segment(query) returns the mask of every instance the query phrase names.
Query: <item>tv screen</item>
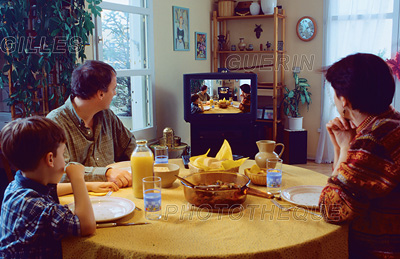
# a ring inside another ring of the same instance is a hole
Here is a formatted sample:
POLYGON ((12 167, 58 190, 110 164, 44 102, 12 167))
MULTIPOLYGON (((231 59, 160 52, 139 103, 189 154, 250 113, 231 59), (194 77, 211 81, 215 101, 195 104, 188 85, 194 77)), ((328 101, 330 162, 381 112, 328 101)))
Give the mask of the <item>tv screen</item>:
POLYGON ((201 122, 205 120, 213 120, 219 122, 224 122, 230 120, 234 120, 237 122, 246 122, 256 120, 257 112, 257 75, 252 73, 233 73, 228 72, 224 73, 208 73, 184 74, 184 78, 183 82, 184 86, 184 117, 185 121, 193 123, 197 122, 201 122), (195 102, 191 102, 195 99, 199 99, 195 102))

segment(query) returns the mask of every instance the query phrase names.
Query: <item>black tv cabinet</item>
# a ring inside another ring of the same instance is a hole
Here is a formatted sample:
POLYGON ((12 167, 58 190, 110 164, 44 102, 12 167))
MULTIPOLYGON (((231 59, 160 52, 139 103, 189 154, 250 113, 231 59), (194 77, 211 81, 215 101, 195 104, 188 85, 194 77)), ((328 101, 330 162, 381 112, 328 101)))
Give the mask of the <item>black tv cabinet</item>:
POLYGON ((255 122, 243 122, 239 123, 235 121, 226 121, 222 122, 214 121, 203 121, 200 123, 196 123, 192 122, 190 126, 191 128, 191 144, 192 156, 205 154, 209 148, 211 149, 208 155, 212 157, 216 155, 223 143, 224 139, 228 141, 231 147, 233 154, 253 158, 258 151, 256 143, 257 133, 256 135, 257 128, 255 122))

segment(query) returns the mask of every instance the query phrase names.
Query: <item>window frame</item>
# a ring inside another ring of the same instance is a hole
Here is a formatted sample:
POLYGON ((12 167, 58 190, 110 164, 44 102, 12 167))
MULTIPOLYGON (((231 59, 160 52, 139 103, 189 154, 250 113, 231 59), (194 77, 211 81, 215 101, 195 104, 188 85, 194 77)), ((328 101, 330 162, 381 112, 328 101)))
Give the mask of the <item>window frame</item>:
MULTIPOLYGON (((139 130, 132 130, 133 125, 124 125, 135 135, 136 139, 144 139, 151 140, 156 139, 156 129, 155 106, 155 87, 154 54, 154 28, 153 5, 153 0, 146 0, 144 7, 139 7, 107 2, 103 0, 99 6, 103 9, 114 11, 126 12, 134 14, 144 15, 147 16, 147 38, 145 38, 143 44, 147 44, 147 69, 123 69, 117 70, 117 77, 144 76, 149 76, 149 101, 151 102, 149 105, 149 114, 146 115, 150 118, 150 126, 144 128, 139 130)), ((95 60, 102 60, 101 49, 103 47, 101 31, 101 17, 96 17, 95 21, 94 44, 95 60)), ((134 120, 132 117, 132 124, 134 120)))

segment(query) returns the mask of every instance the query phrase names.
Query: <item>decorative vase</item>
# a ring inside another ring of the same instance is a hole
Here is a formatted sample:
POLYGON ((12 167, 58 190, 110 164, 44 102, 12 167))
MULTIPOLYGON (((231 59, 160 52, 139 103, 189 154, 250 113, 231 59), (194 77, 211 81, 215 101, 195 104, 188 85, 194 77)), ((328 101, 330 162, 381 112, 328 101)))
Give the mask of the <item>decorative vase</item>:
POLYGON ((271 140, 261 140, 256 142, 257 145, 260 151, 256 154, 255 159, 256 164, 261 168, 266 168, 266 160, 269 158, 280 158, 284 150, 284 144, 280 143, 276 144, 276 142, 271 140), (278 154, 274 152, 274 151, 277 146, 282 146, 281 152, 278 154))
POLYGON ((258 2, 253 2, 250 6, 250 11, 251 15, 258 15, 260 12, 260 4, 259 6, 258 2))
POLYGON ((237 45, 240 51, 244 51, 246 47, 246 43, 244 42, 244 38, 240 38, 240 41, 237 45))
POLYGON ((288 116, 288 129, 291 130, 300 130, 304 129, 302 127, 303 121, 303 117, 294 117, 288 116))
POLYGON ((272 14, 274 13, 274 9, 277 5, 277 0, 261 0, 261 8, 264 14, 272 14))

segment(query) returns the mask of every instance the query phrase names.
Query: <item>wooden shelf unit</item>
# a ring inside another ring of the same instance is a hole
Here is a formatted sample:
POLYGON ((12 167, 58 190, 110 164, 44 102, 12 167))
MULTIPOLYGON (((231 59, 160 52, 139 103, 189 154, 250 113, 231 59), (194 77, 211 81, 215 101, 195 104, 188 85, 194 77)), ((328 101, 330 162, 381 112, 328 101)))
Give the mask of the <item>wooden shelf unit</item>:
MULTIPOLYGON (((279 12, 276 6, 272 15, 257 15, 235 16, 230 16, 218 17, 217 12, 214 10, 212 19, 213 23, 212 40, 213 46, 212 51, 213 71, 218 73, 218 68, 222 67, 229 55, 234 54, 263 54, 268 53, 273 55, 273 64, 264 66, 269 66, 273 67, 273 72, 263 72, 266 73, 273 73, 273 80, 270 87, 272 91, 272 95, 259 95, 262 96, 270 96, 273 100, 273 120, 271 120, 273 131, 273 138, 276 142, 278 131, 278 124, 283 121, 278 120, 278 115, 281 111, 277 108, 281 101, 283 95, 282 91, 284 84, 284 72, 283 68, 279 69, 281 59, 280 58, 285 52, 286 44, 285 33, 286 21, 285 10, 282 10, 282 13, 277 13, 279 12), (247 20, 250 19, 273 19, 273 39, 272 46, 273 50, 268 50, 260 51, 254 50, 250 51, 246 50, 242 51, 219 50, 218 35, 227 35, 227 21, 232 20, 247 20), (278 50, 278 43, 279 35, 283 45, 282 50, 278 50), (280 22, 281 24, 279 29, 280 22)), ((269 89, 265 87, 265 81, 264 83, 259 85, 260 89, 269 89)), ((233 71, 238 70, 243 70, 248 68, 237 69, 232 69, 233 71)), ((255 66, 255 68, 263 66, 264 65, 259 66, 255 66)))

